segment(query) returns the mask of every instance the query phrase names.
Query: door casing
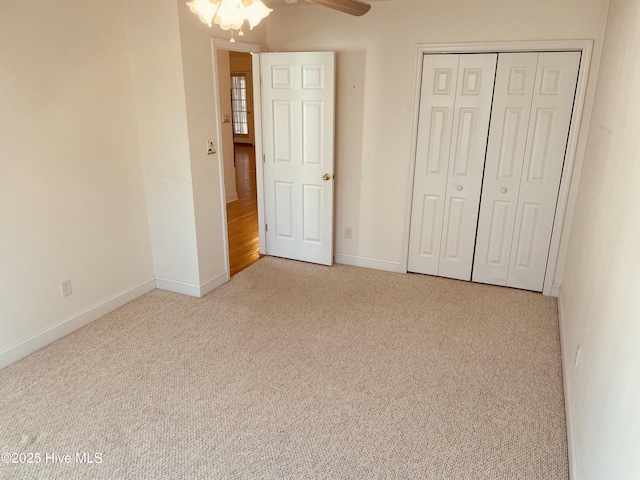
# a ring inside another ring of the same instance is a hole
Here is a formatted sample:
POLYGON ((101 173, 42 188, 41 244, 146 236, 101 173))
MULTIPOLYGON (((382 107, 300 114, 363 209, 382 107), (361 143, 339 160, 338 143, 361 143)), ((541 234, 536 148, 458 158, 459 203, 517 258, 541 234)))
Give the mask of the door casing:
MULTIPOLYGON (((220 109, 220 95, 218 79, 217 56, 219 50, 224 50, 251 53, 261 53, 267 51, 267 46, 245 42, 231 43, 227 40, 211 38, 212 50, 213 84, 215 104, 214 109, 216 117, 216 133, 218 140, 218 156, 220 183, 220 190, 222 210, 224 260, 226 272, 226 280, 230 280, 230 266, 227 225, 226 202, 224 182, 224 155, 233 155, 233 152, 224 152, 222 141, 222 113, 220 109)), ((254 127, 256 166, 257 200, 259 233, 260 253, 265 254, 265 233, 264 210, 263 177, 261 119, 260 75, 254 73, 259 71, 259 61, 257 55, 253 55, 252 62, 253 77, 254 127)))
POLYGON ((413 94, 413 111, 411 125, 411 143, 406 208, 402 266, 404 272, 408 272, 409 240, 417 139, 417 131, 419 112, 420 88, 422 81, 422 59, 425 54, 488 53, 534 52, 545 51, 582 51, 582 59, 579 70, 573 114, 570 127, 565 160, 560 186, 543 289, 543 294, 557 296, 559 292, 559 285, 554 285, 558 261, 564 262, 568 239, 561 239, 563 227, 570 231, 577 189, 577 179, 572 181, 572 174, 575 166, 579 170, 584 153, 585 141, 579 142, 579 135, 587 89, 587 81, 593 47, 593 40, 551 40, 544 41, 500 42, 436 44, 420 44, 416 46, 414 87, 413 94), (576 166, 576 159, 581 160, 576 166))

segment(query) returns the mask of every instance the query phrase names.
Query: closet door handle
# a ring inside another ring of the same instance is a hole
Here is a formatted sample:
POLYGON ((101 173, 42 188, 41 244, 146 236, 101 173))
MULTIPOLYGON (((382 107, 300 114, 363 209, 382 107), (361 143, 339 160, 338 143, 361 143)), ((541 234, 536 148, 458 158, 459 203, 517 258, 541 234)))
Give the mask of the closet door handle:
POLYGON ((455 188, 459 191, 462 191, 463 190, 463 186, 461 185, 459 185, 455 188))
POLYGON ((504 194, 505 192, 506 194, 508 190, 507 189, 507 188, 504 187, 500 189, 500 192, 504 194))

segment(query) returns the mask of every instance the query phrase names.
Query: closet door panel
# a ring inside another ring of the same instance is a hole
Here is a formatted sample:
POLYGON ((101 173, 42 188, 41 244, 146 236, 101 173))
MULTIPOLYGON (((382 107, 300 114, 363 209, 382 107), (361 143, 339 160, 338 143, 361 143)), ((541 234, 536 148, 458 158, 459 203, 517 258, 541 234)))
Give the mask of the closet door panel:
POLYGON ((507 281, 521 176, 523 168, 531 107, 536 77, 538 53, 508 53, 499 54, 483 184, 473 269, 473 281, 506 286, 507 281))
POLYGON ((509 271, 507 281, 508 286, 537 291, 542 291, 560 183, 575 94, 581 54, 577 52, 547 52, 539 54, 538 66, 531 110, 528 134, 519 194, 509 271))
POLYGON ((456 89, 458 76, 459 55, 424 55, 423 64, 414 184, 411 221, 408 270, 413 272, 437 275, 439 266, 445 198, 454 115, 456 89))
POLYGON ((454 115, 450 157, 445 197, 441 255, 438 275, 470 281, 478 217, 478 212, 485 157, 497 58, 497 54, 472 54, 460 56, 454 115))

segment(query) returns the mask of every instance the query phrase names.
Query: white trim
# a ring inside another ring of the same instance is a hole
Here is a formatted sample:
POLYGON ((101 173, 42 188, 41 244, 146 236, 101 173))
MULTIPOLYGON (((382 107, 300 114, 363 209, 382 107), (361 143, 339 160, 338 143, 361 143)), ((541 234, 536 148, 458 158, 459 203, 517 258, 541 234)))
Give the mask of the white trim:
POLYGON ((589 40, 582 49, 581 59, 572 117, 559 190, 555 216, 552 233, 543 290, 543 295, 553 295, 553 283, 556 273, 562 233, 565 221, 570 225, 573 220, 566 217, 569 196, 571 188, 578 190, 579 178, 571 178, 576 160, 579 136, 585 103, 588 75, 591 61, 593 42, 589 40))
POLYGON ((252 61, 253 94, 254 112, 254 148, 256 159, 256 175, 257 197, 258 219, 259 243, 259 252, 266 256, 266 227, 264 199, 264 174, 262 128, 261 71, 259 54, 252 54, 252 61))
POLYGON ((556 298, 559 297, 561 286, 560 284, 553 284, 551 292, 551 296, 556 297, 556 298))
POLYGON ((203 283, 200 287, 200 297, 204 296, 224 284, 228 281, 227 276, 227 272, 223 272, 215 277, 203 283))
POLYGON ((101 317, 156 288, 156 281, 152 278, 132 287, 121 291, 67 317, 55 325, 41 331, 17 344, 6 348, 0 352, 0 369, 28 355, 101 317))
POLYGON ((237 52, 254 53, 265 52, 267 51, 267 47, 261 44, 246 42, 236 42, 232 43, 228 40, 216 38, 212 38, 212 46, 216 49, 232 51, 237 52))
MULTIPOLYGON (((227 282, 230 278, 230 267, 226 204, 227 202, 224 183, 224 154, 221 118, 220 97, 217 58, 218 50, 224 50, 251 53, 259 53, 267 50, 266 46, 245 42, 239 42, 231 43, 227 40, 211 38, 212 58, 212 76, 215 105, 214 110, 216 121, 216 133, 218 140, 218 159, 222 212, 223 250, 224 254, 225 276, 227 282)), ((259 109, 255 108, 260 98, 259 93, 256 101, 255 82, 256 75, 254 70, 253 75, 254 80, 254 132, 256 136, 256 170, 263 167, 258 159, 262 157, 260 144, 260 156, 258 156, 258 142, 257 138, 259 121, 259 109)), ((257 200, 259 225, 264 224, 261 214, 261 204, 264 202, 259 185, 257 200)), ((260 233, 260 250, 262 253, 264 240, 262 233, 260 233)), ((190 290, 193 285, 183 285, 190 290)))
POLYGON ((405 232, 401 267, 404 272, 408 271, 409 240, 414 177, 415 173, 415 159, 417 152, 417 134, 423 55, 431 53, 471 53, 549 51, 578 51, 582 53, 573 113, 570 128, 564 166, 561 179, 549 254, 543 287, 543 295, 554 295, 554 291, 557 287, 553 285, 560 246, 562 230, 570 191, 578 188, 579 179, 571 177, 576 160, 579 135, 586 94, 588 76, 593 46, 593 40, 551 40, 547 41, 498 42, 439 44, 418 44, 416 48, 413 107, 411 126, 411 139, 408 195, 406 203, 405 232))
POLYGON ((360 267, 402 273, 407 273, 402 269, 401 262, 362 256, 342 253, 335 253, 335 263, 360 267))
POLYGON ((196 297, 201 297, 205 295, 228 281, 228 272, 226 271, 200 285, 166 277, 156 276, 156 287, 159 289, 191 296, 196 297))
POLYGON ((156 276, 156 287, 159 289, 177 293, 183 294, 195 297, 200 297, 200 285, 190 283, 175 279, 164 277, 156 276))
POLYGON ((402 261, 401 266, 404 273, 408 273, 409 243, 414 186, 415 168, 415 164, 417 152, 417 143, 420 102, 420 93, 422 81, 422 71, 423 57, 425 53, 421 45, 417 45, 414 63, 414 68, 413 103, 411 121, 411 141, 409 171, 406 205, 405 210, 406 214, 405 221, 405 228, 402 255, 402 261))
POLYGON ((227 203, 229 203, 235 201, 239 199, 237 192, 235 192, 231 194, 225 196, 226 202, 227 203))
POLYGON ((565 330, 565 318, 563 310, 563 305, 561 288, 559 288, 558 297, 558 308, 559 326, 561 346, 561 354, 562 362, 565 412, 567 432, 567 437, 569 468, 569 476, 571 480, 579 480, 579 474, 577 450, 575 443, 575 424, 573 414, 573 401, 571 389, 571 382, 569 372, 573 364, 572 356, 569 348, 567 334, 565 330))
POLYGON ((519 52, 560 51, 581 51, 593 45, 593 40, 542 40, 540 41, 493 42, 426 44, 418 44, 417 47, 421 65, 421 58, 423 54, 434 53, 496 53, 519 52))

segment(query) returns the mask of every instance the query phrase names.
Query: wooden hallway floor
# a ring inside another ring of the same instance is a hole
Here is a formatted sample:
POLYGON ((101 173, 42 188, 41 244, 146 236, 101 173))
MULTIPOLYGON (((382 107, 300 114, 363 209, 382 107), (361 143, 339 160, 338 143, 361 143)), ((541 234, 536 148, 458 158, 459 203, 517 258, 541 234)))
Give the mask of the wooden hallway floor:
POLYGON ((256 176, 254 146, 245 144, 235 144, 234 148, 236 180, 237 191, 239 199, 226 204, 230 266, 230 275, 232 276, 254 263, 261 258, 259 251, 256 176))

